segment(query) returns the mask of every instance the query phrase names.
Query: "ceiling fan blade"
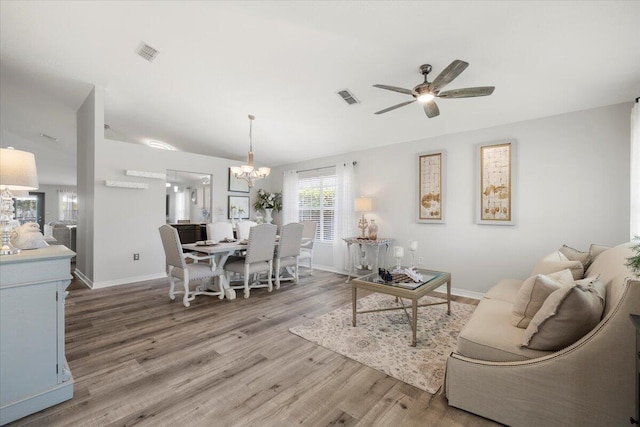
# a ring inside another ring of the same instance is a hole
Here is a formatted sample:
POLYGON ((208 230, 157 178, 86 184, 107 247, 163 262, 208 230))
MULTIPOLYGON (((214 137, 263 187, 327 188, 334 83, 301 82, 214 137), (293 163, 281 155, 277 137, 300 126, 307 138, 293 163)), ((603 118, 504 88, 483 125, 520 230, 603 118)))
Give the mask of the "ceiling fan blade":
POLYGON ((438 91, 452 81, 461 73, 467 68, 469 64, 467 62, 459 60, 455 60, 444 69, 434 80, 430 85, 430 91, 438 91))
POLYGON ((413 95, 413 91, 409 89, 400 88, 400 87, 391 86, 387 85, 376 84, 372 86, 374 87, 384 89, 401 93, 411 95, 413 95))
POLYGON ((441 98, 463 98, 474 97, 487 96, 492 94, 495 88, 496 87, 490 86, 485 87, 477 87, 456 89, 443 92, 439 93, 437 96, 441 98))
POLYGON ((440 114, 439 109, 436 103, 432 100, 424 103, 423 106, 425 113, 429 118, 432 118, 437 116, 440 114))
POLYGON ((384 109, 374 113, 375 114, 382 114, 387 112, 404 106, 412 103, 416 101, 414 98, 413 100, 404 102, 390 107, 384 109))

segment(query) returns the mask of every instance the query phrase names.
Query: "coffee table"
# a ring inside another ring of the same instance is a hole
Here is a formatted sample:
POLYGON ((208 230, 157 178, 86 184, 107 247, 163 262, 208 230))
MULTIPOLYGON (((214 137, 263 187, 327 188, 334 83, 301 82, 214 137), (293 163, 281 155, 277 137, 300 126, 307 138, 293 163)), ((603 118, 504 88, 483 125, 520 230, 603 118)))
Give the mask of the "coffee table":
POLYGON ((410 289, 404 288, 399 285, 378 282, 380 279, 378 273, 371 274, 356 278, 351 280, 353 313, 352 318, 352 326, 356 326, 357 314, 403 309, 409 320, 413 333, 411 346, 415 347, 417 343, 416 337, 417 331, 417 311, 418 307, 447 304, 447 314, 450 314, 451 288, 451 274, 447 272, 443 272, 431 270, 418 269, 418 272, 426 276, 433 276, 430 280, 416 285, 416 289, 410 289), (371 310, 357 311, 357 289, 365 289, 371 291, 395 296, 397 301, 402 305, 395 307, 371 310), (428 293, 436 289, 446 283, 447 287, 447 296, 446 301, 426 304, 418 304, 419 299, 423 297, 428 293), (412 314, 410 316, 407 310, 409 306, 404 304, 403 298, 411 301, 412 314))

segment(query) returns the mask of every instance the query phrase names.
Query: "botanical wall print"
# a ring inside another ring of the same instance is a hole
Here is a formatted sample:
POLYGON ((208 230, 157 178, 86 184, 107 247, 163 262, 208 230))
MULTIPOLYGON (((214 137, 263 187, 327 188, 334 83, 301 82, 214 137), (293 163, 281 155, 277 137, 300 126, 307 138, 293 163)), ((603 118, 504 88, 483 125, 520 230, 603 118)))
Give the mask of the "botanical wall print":
POLYGON ((514 146, 512 142, 479 146, 480 173, 479 216, 479 223, 505 224, 510 225, 514 222, 513 209, 513 156, 514 146))
POLYGON ((427 223, 439 223, 444 222, 443 209, 444 190, 443 175, 444 177, 445 154, 444 150, 436 152, 422 153, 418 155, 418 222, 427 223))
POLYGON ((249 219, 250 211, 250 200, 249 196, 228 196, 228 219, 249 219))

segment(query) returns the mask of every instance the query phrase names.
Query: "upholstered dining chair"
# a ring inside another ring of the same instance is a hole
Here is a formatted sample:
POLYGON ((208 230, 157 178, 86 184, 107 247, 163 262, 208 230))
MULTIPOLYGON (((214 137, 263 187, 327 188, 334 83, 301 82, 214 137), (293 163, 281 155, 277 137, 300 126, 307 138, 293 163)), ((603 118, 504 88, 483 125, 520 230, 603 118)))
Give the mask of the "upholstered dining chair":
POLYGON ((294 268, 292 280, 296 283, 298 282, 298 257, 300 253, 304 225, 299 223, 291 223, 283 226, 281 229, 280 239, 276 251, 274 259, 275 269, 275 275, 276 289, 280 289, 280 283, 283 279, 281 276, 281 269, 285 267, 294 268))
POLYGON ((257 226, 258 224, 256 222, 247 220, 243 220, 236 223, 236 227, 237 239, 240 240, 244 240, 249 238, 249 230, 253 227, 257 226))
POLYGON ((301 265, 303 261, 308 260, 309 266, 309 274, 312 275, 313 273, 312 267, 313 263, 313 247, 315 239, 317 228, 317 222, 309 220, 300 221, 304 228, 302 238, 301 249, 298 261, 301 265))
POLYGON ((270 224, 261 224, 250 228, 246 253, 245 257, 227 260, 224 266, 225 276, 230 283, 230 273, 238 273, 244 275, 244 281, 243 285, 238 285, 230 284, 231 289, 244 289, 244 298, 249 298, 251 288, 258 288, 267 287, 270 293, 273 288, 271 276, 273 271, 273 259, 277 226, 270 224), (266 284, 251 280, 250 276, 266 271, 268 280, 266 284))
POLYGON ((206 225, 207 235, 207 239, 215 242, 219 242, 227 238, 232 239, 234 238, 233 229, 233 224, 226 222, 214 222, 206 225))
POLYGON ((164 248, 170 283, 169 298, 174 301, 176 294, 184 294, 183 299, 183 303, 185 307, 189 307, 192 300, 198 295, 202 294, 224 298, 224 293, 222 289, 218 292, 207 289, 206 284, 203 282, 214 277, 214 264, 205 262, 201 263, 197 261, 207 261, 211 259, 211 256, 202 257, 189 253, 183 253, 182 247, 177 230, 169 225, 162 225, 159 229, 161 240, 164 248), (193 291, 189 291, 189 282, 198 279, 201 283, 199 287, 193 291), (175 278, 182 280, 184 291, 175 291, 175 278), (186 259, 192 259, 195 263, 187 263, 186 259))

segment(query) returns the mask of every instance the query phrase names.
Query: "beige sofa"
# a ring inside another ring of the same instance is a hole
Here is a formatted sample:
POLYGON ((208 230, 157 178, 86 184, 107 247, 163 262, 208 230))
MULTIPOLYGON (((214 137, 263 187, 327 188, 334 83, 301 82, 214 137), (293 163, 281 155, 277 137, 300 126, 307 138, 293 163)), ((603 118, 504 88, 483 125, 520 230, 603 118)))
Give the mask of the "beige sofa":
POLYGON ((552 352, 519 348, 524 330, 511 325, 511 309, 522 281, 503 280, 486 294, 460 335, 457 350, 448 357, 444 390, 450 405, 511 426, 629 426, 629 417, 635 414, 636 387, 635 382, 635 330, 628 314, 640 314, 640 280, 625 266, 626 260, 632 253, 631 244, 627 243, 602 252, 594 259, 584 276, 599 275, 606 286, 606 300, 602 319, 595 328, 569 347, 552 352))

